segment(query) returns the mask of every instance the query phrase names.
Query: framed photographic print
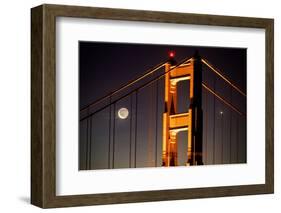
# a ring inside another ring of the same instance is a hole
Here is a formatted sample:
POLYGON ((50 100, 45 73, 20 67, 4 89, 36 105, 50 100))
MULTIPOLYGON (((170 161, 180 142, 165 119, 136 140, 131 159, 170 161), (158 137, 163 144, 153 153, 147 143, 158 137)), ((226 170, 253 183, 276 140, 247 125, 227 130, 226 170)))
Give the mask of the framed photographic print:
POLYGON ((274 193, 274 184, 273 114, 274 24, 273 19, 206 15, 118 9, 54 5, 42 5, 31 9, 31 42, 32 104, 31 179, 31 204, 44 208, 184 199, 274 193))

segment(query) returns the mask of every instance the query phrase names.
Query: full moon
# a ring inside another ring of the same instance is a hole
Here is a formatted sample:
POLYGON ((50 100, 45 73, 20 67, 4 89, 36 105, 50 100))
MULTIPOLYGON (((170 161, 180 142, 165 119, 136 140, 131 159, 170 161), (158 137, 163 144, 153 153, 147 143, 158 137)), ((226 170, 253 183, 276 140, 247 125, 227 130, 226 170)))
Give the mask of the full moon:
POLYGON ((126 119, 128 117, 129 113, 128 109, 126 108, 120 108, 118 111, 118 117, 121 119, 126 119))

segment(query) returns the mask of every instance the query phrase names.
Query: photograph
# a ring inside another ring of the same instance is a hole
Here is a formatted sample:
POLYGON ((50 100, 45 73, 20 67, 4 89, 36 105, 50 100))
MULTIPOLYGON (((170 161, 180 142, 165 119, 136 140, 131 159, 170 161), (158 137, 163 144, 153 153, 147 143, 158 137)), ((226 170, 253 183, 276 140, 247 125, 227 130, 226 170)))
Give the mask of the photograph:
POLYGON ((79 102, 79 163, 78 170, 90 170, 153 167, 198 166, 238 164, 247 164, 247 84, 247 48, 156 44, 79 41, 79 102))
POLYGON ((68 5, 42 4, 31 9, 31 80, 31 160, 31 176, 30 186, 31 204, 43 208, 51 208, 176 200, 268 194, 274 194, 274 19, 237 14, 219 15, 214 6, 210 13, 194 13, 151 10, 68 5))

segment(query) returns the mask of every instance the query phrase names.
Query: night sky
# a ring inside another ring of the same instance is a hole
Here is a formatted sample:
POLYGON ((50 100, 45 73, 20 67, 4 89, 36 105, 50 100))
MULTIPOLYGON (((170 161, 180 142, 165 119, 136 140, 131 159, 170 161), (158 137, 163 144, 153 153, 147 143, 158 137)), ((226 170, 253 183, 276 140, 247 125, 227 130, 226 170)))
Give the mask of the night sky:
MULTIPOLYGON (((95 169, 141 167, 161 166, 162 132, 162 116, 164 105, 164 78, 160 78, 158 82, 149 85, 135 93, 133 88, 128 88, 124 92, 111 97, 112 102, 124 93, 133 92, 111 106, 107 106, 109 98, 88 110, 92 112, 104 108, 102 110, 89 117, 80 121, 80 153, 80 169, 95 169), (116 112, 122 107, 126 107, 129 111, 129 117, 124 120, 118 119, 116 112), (136 95, 138 102, 136 114, 136 95)), ((180 61, 186 58, 192 57, 197 50, 201 57, 206 59, 242 90, 246 93, 246 49, 182 46, 157 45, 145 44, 109 43, 85 42, 79 42, 79 100, 80 110, 102 97, 119 88, 128 82, 140 76, 146 71, 158 64, 167 60, 168 53, 171 49, 176 52, 176 60, 180 61)), ((246 163, 246 116, 242 116, 228 108, 211 94, 203 90, 202 98, 203 104, 203 160, 206 164, 246 163), (223 111, 223 117, 219 114, 223 111)), ((242 112, 246 114, 246 98, 241 95, 203 66, 203 81, 242 112)), ((186 112, 189 106, 188 96, 189 92, 189 82, 179 82, 178 89, 178 112, 186 112)), ((183 132, 179 134, 178 158, 180 165, 184 165, 186 159, 187 133, 183 132)))

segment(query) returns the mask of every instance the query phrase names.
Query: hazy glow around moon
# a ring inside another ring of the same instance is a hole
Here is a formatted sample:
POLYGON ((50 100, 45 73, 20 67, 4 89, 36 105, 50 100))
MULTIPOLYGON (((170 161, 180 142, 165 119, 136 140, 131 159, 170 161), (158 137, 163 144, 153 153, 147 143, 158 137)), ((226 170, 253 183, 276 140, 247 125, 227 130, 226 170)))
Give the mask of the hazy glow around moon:
POLYGON ((120 108, 118 111, 118 117, 121 119, 126 119, 128 117, 129 113, 128 109, 126 108, 120 108))

